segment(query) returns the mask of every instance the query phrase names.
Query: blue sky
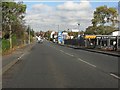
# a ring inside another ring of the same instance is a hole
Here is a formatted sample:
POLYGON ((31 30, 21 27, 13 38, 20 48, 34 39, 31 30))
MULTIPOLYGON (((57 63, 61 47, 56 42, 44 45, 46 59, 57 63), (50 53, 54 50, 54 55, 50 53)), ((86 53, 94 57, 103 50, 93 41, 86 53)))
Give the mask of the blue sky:
MULTIPOLYGON (((116 7, 114 8, 118 7, 118 1, 110 2, 107 1, 107 0, 103 2, 103 1, 96 2, 97 0, 96 1, 92 1, 90 2, 92 6, 93 9, 95 9, 95 8, 100 6, 107 5, 109 7, 116 7)), ((41 1, 43 2, 39 1, 33 2, 34 1, 30 2, 32 1, 27 2, 29 1, 25 2, 24 2, 27 6, 28 11, 30 8, 31 10, 32 5, 40 3, 44 4, 55 7, 56 6, 60 4, 61 4, 65 3, 63 1, 59 2, 55 1, 57 2, 50 2, 44 1, 46 2, 41 1)))
POLYGON ((31 26, 31 27, 37 31, 42 30, 46 31, 47 30, 57 30, 57 25, 60 25, 60 29, 63 30, 77 28, 77 23, 80 23, 81 25, 80 29, 83 30, 84 30, 89 26, 91 25, 91 20, 93 17, 93 13, 96 7, 102 6, 105 5, 109 7, 113 7, 117 8, 118 6, 118 1, 111 2, 105 1, 98 1, 100 2, 93 0, 95 1, 85 0, 88 2, 84 2, 78 1, 79 2, 73 1, 75 2, 53 1, 36 1, 36 2, 32 0, 32 1, 23 2, 27 5, 27 9, 26 20, 27 24, 31 26))

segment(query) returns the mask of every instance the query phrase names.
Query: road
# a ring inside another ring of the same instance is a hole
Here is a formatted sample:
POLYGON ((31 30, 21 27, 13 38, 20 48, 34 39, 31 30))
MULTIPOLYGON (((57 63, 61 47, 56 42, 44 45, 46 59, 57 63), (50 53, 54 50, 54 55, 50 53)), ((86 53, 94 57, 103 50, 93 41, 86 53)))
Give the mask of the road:
POLYGON ((112 73, 117 73, 118 71, 118 57, 97 53, 86 51, 78 49, 74 49, 62 46, 46 41, 45 40, 43 44, 40 44, 36 43, 34 47, 23 57, 21 58, 19 62, 14 65, 13 67, 3 74, 3 88, 118 88, 118 78, 112 73))

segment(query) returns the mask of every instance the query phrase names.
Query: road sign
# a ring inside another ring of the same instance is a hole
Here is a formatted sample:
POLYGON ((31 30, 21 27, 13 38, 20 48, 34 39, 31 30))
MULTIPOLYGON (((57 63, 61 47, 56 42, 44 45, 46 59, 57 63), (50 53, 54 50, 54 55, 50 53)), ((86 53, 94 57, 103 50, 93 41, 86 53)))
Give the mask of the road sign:
POLYGON ((62 32, 58 32, 58 42, 60 45, 63 41, 62 32))

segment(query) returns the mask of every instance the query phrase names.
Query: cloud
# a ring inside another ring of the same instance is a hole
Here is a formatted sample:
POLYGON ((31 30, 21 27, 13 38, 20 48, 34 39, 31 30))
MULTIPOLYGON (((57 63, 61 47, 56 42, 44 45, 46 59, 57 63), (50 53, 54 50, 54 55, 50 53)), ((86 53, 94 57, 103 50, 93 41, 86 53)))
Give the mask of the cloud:
POLYGON ((82 10, 89 9, 91 6, 89 1, 85 0, 84 1, 80 1, 80 3, 76 3, 72 1, 68 1, 61 5, 58 5, 57 8, 61 10, 82 10))
MULTIPOLYGON (((81 24, 80 28, 82 29, 80 30, 85 30, 85 28, 87 28, 90 24, 91 26, 91 20, 93 16, 93 10, 91 5, 89 1, 86 0, 85 2, 81 1, 79 3, 77 2, 69 1, 63 2, 65 3, 60 4, 57 6, 50 6, 46 4, 41 3, 35 4, 34 4, 30 10, 27 10, 26 18, 24 19, 26 19, 26 23, 30 25, 31 25, 31 27, 37 31, 39 31, 41 29, 46 31, 50 29, 53 30, 58 30, 57 26, 60 25, 60 29, 62 30, 66 29, 67 31, 68 27, 70 29, 79 27, 77 25, 77 23, 80 23, 81 24)), ((55 3, 54 1, 53 3, 55 3)))
POLYGON ((36 4, 32 6, 32 8, 34 11, 41 12, 51 12, 52 11, 52 7, 49 6, 41 3, 42 4, 36 4))

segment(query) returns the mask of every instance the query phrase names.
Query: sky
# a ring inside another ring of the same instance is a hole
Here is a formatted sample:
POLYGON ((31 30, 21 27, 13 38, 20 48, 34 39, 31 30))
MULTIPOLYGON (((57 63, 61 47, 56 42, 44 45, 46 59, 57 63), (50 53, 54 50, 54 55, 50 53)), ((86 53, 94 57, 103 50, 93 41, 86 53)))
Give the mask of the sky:
POLYGON ((49 0, 45 1, 41 1, 35 0, 37 1, 31 0, 25 0, 23 1, 27 6, 27 8, 25 16, 26 24, 28 25, 36 31, 49 31, 47 30, 59 31, 75 29, 79 29, 85 31, 85 30, 87 27, 93 25, 91 24, 91 20, 93 17, 93 13, 97 7, 101 6, 106 5, 109 7, 113 7, 118 8, 118 0, 114 0, 114 3, 113 0, 109 1, 111 0, 82 0, 64 1, 56 1, 58 0, 51 1, 49 0), (78 22, 81 25, 79 26, 78 27, 78 22))

